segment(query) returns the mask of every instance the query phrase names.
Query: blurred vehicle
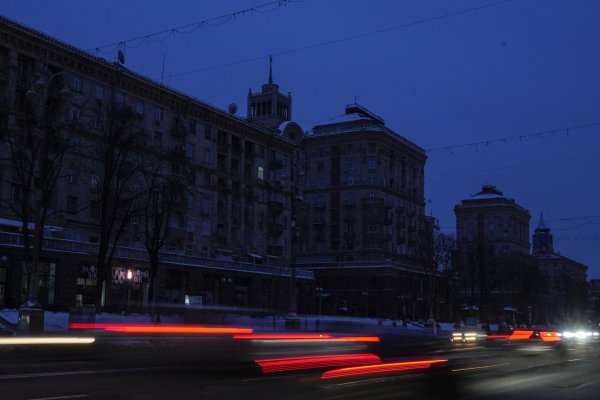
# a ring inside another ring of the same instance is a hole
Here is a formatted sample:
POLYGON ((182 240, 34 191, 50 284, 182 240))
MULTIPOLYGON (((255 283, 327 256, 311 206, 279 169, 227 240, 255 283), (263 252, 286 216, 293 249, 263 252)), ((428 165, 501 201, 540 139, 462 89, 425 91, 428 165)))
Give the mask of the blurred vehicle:
POLYGON ((486 337, 485 334, 474 329, 466 329, 464 330, 454 330, 451 335, 450 340, 451 342, 456 344, 475 343, 480 340, 486 337))
POLYGON ((568 342, 585 343, 589 343, 596 342, 600 341, 600 332, 596 329, 589 327, 580 326, 576 327, 565 328, 561 333, 563 340, 568 342))
POLYGON ((557 349, 562 349, 562 334, 556 330, 545 328, 519 328, 513 330, 512 333, 505 335, 487 335, 485 343, 488 346, 500 346, 528 351, 541 351, 557 349))

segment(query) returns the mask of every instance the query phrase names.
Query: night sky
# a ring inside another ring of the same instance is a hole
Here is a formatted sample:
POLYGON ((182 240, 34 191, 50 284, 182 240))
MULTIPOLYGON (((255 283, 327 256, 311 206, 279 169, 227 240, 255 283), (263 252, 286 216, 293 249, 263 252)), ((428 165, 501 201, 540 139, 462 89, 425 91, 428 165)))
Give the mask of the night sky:
POLYGON ((600 22, 600 2, 595 0, 438 0, 308 0, 266 5, 270 0, 139 1, 21 0, 0 3, 1 14, 77 47, 89 50, 113 62, 120 47, 125 52, 126 67, 226 110, 231 102, 239 104, 238 115, 245 115, 247 89, 259 90, 268 77, 268 55, 273 54, 273 78, 283 92, 291 91, 293 99, 293 119, 305 130, 343 113, 345 105, 356 101, 385 119, 387 126, 429 151, 426 172, 426 211, 439 219, 443 231, 455 232, 454 204, 478 192, 483 184, 495 185, 532 213, 531 234, 537 225, 541 211, 554 234, 556 251, 589 266, 588 277, 600 278, 600 211, 597 204, 600 197, 600 22), (231 18, 213 18, 252 8, 231 18), (209 20, 174 32, 169 29, 209 20), (126 42, 131 38, 148 36, 141 40, 126 42), (159 36, 149 34, 168 30, 159 36))

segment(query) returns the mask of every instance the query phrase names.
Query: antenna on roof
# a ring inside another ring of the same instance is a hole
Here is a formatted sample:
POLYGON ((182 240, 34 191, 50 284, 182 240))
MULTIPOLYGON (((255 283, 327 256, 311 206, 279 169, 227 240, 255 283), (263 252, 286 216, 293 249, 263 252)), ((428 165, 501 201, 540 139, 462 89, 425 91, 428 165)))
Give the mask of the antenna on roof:
POLYGON ((273 83, 272 74, 272 60, 273 58, 270 54, 269 57, 269 78, 268 83, 271 84, 273 83))
POLYGON ((118 50, 117 58, 119 63, 122 65, 124 65, 125 61, 125 56, 123 51, 122 50, 118 50))

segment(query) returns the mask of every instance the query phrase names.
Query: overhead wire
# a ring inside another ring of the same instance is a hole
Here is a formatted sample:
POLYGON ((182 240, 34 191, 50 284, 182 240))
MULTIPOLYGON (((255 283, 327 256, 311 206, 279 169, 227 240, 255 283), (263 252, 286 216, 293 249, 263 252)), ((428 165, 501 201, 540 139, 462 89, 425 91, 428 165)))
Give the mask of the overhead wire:
POLYGON ((189 34, 206 26, 217 27, 221 26, 231 21, 248 14, 259 13, 269 13, 290 3, 296 3, 306 1, 304 0, 275 0, 266 3, 218 16, 171 28, 130 38, 97 46, 87 50, 96 54, 112 54, 114 51, 125 48, 136 48, 150 41, 157 42, 164 41, 177 34, 189 34), (136 46, 130 43, 141 41, 136 46))
POLYGON ((241 64, 262 60, 269 56, 280 56, 332 45, 344 42, 384 33, 409 27, 466 14, 512 2, 514 0, 502 0, 478 6, 463 9, 453 12, 443 14, 393 26, 376 30, 316 43, 285 50, 272 52, 268 54, 260 55, 216 65, 199 68, 193 70, 176 73, 169 75, 169 78, 178 77, 241 64))

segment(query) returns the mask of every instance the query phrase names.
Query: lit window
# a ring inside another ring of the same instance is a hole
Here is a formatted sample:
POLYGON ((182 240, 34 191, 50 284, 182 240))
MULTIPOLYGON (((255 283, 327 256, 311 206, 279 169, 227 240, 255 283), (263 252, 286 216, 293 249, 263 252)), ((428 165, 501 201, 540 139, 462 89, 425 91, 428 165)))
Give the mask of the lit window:
POLYGON ((264 171, 263 167, 259 166, 258 169, 257 174, 257 178, 260 180, 264 180, 264 171))

